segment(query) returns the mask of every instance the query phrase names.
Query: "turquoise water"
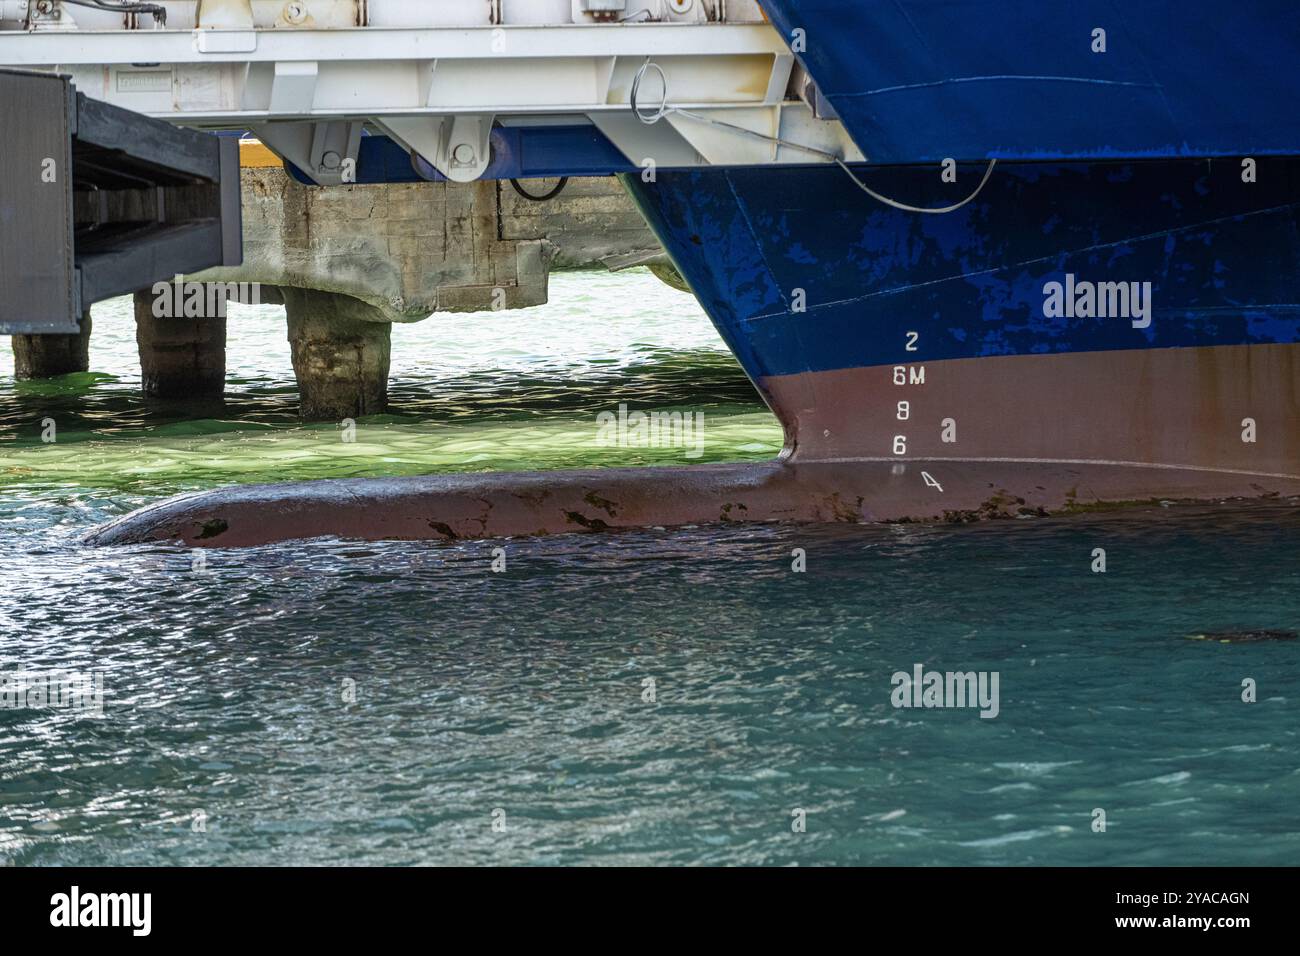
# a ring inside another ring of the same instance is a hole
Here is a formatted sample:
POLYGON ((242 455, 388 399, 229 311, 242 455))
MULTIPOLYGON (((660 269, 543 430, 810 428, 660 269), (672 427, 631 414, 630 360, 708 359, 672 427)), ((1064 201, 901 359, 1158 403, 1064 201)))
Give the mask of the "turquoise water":
POLYGON ((905 864, 1293 864, 1300 856, 1300 641, 1221 644, 1187 639, 1206 630, 1300 628, 1300 508, 1288 501, 1265 507, 1191 508, 956 526, 702 528, 505 541, 506 571, 492 572, 494 542, 360 544, 328 540, 206 554, 206 568, 177 546, 84 550, 75 539, 98 522, 176 490, 267 478, 668 461, 676 451, 596 448, 594 414, 616 404, 705 411, 708 460, 758 460, 776 453, 781 433, 690 300, 644 276, 557 276, 551 307, 503 316, 443 317, 395 331, 394 414, 361 422, 356 445, 341 444, 333 426, 298 427, 281 313, 265 308, 234 317, 229 406, 207 419, 138 402, 129 312, 121 301, 97 309, 91 377, 18 387, 0 364, 0 672, 101 671, 104 717, 60 709, 0 709, 0 861, 16 864, 568 863, 905 864), (999 674, 999 711, 894 708, 891 676, 914 667, 999 674), (43 416, 60 424, 56 444, 39 441, 43 416), (1107 549, 1107 573, 1090 571, 1096 547, 1107 549), (1241 701, 1244 679, 1255 681, 1256 702, 1241 701), (1094 810, 1106 811, 1106 832, 1093 832, 1094 810), (806 553, 806 572, 792 571, 795 548, 806 553))

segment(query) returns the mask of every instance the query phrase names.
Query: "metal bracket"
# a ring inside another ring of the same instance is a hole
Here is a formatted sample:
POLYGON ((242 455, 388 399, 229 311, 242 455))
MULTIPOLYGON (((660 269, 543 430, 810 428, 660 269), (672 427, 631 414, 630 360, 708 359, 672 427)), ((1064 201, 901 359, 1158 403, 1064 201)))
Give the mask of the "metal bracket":
POLYGON ((275 153, 301 170, 320 186, 335 186, 356 182, 356 166, 364 124, 360 121, 337 121, 333 122, 294 122, 259 124, 250 127, 250 131, 275 153))
POLYGON ((25 28, 32 31, 65 30, 77 30, 78 26, 71 12, 56 0, 51 0, 47 3, 40 3, 36 0, 29 1, 25 28))
POLYGON ((489 114, 459 114, 451 116, 400 118, 387 118, 377 123, 391 136, 407 148, 425 159, 451 181, 464 183, 478 180, 491 162, 490 140, 494 117, 489 114))

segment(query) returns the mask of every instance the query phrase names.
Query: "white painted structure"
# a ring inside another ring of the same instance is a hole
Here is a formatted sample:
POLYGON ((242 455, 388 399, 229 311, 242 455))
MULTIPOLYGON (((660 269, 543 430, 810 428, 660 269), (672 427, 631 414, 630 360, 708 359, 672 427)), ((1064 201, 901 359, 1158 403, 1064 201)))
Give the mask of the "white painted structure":
POLYGON ((365 127, 390 136, 456 182, 477 180, 490 162, 488 138, 494 124, 593 123, 636 165, 683 166, 863 161, 864 157, 836 119, 819 118, 801 95, 809 86, 784 40, 764 18, 753 0, 163 0, 0 0, 0 66, 69 72, 82 93, 151 116, 192 127, 248 130, 324 186, 343 182, 365 127))

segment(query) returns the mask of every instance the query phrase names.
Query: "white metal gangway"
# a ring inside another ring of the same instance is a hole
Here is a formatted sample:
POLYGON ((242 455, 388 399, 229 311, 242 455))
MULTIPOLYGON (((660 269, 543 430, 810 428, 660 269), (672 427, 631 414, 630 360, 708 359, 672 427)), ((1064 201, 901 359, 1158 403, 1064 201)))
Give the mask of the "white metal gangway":
POLYGON ((753 0, 177 0, 0 0, 0 66, 65 72, 85 95, 187 127, 248 130, 323 186, 347 182, 348 159, 355 163, 363 127, 388 135, 456 182, 478 179, 490 163, 489 136, 494 125, 592 123, 634 163, 643 166, 759 165, 864 160, 838 120, 818 113, 818 97, 782 38, 753 0))

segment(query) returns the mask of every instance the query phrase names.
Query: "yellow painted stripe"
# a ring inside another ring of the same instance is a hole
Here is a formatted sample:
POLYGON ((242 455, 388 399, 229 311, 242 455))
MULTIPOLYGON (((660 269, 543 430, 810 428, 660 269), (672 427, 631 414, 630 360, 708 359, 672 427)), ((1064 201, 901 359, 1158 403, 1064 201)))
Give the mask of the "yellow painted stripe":
POLYGON ((242 168, 256 168, 279 167, 283 166, 282 160, 258 140, 240 140, 240 162, 242 168))

